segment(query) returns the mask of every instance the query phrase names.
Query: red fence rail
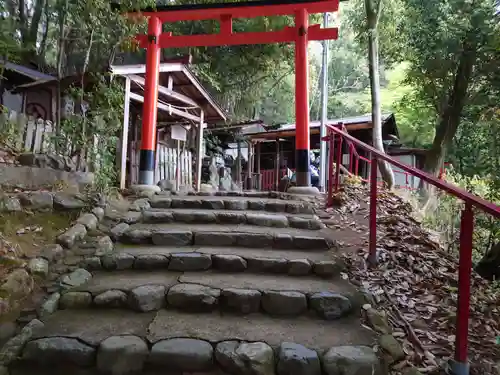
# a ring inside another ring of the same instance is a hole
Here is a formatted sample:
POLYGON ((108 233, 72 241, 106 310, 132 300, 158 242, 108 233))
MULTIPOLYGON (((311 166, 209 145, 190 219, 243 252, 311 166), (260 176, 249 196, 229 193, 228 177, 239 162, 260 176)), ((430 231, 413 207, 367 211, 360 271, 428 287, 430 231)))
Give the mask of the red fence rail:
POLYGON ((376 265, 377 261, 376 247, 377 193, 377 166, 379 161, 384 161, 400 169, 409 175, 417 177, 421 180, 440 189, 453 196, 464 201, 465 205, 461 215, 458 284, 458 295, 455 352, 453 374, 468 374, 468 333, 470 305, 470 283, 472 268, 472 258, 474 219, 473 207, 500 219, 500 206, 490 202, 420 170, 409 166, 385 154, 362 142, 348 134, 342 124, 336 125, 327 125, 328 135, 322 139, 329 142, 329 166, 336 165, 335 172, 330 168, 327 193, 327 205, 332 206, 334 192, 338 191, 339 185, 340 164, 342 163, 342 145, 345 140, 350 147, 357 147, 364 150, 371 157, 363 158, 356 152, 350 152, 349 171, 357 175, 359 160, 364 160, 370 164, 370 175, 369 179, 370 189, 369 251, 368 262, 372 265, 376 265))

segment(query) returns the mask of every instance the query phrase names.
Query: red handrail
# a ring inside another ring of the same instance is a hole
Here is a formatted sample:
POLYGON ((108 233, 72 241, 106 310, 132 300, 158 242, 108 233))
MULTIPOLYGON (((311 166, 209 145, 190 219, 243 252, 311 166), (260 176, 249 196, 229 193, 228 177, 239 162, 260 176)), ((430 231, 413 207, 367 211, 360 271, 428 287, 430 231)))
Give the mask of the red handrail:
MULTIPOLYGON (((360 141, 347 133, 341 124, 333 125, 327 123, 328 135, 321 139, 329 142, 330 148, 329 165, 334 166, 334 156, 335 136, 339 137, 337 154, 335 177, 330 167, 327 204, 331 205, 333 201, 333 192, 338 190, 339 180, 338 175, 342 157, 342 142, 344 138, 349 145, 353 144, 371 154, 370 160, 364 159, 371 164, 370 173, 370 196, 369 251, 368 262, 375 267, 377 262, 376 245, 376 233, 377 175, 377 164, 379 160, 383 160, 416 177, 464 201, 465 205, 461 215, 458 281, 458 297, 455 350, 455 359, 452 370, 454 374, 468 374, 467 354, 468 350, 468 335, 470 300, 470 283, 472 268, 472 257, 474 218, 474 207, 494 216, 500 219, 500 206, 485 200, 458 187, 446 182, 420 170, 407 165, 376 149, 360 141)), ((356 151, 356 173, 358 162, 361 158, 356 151)))

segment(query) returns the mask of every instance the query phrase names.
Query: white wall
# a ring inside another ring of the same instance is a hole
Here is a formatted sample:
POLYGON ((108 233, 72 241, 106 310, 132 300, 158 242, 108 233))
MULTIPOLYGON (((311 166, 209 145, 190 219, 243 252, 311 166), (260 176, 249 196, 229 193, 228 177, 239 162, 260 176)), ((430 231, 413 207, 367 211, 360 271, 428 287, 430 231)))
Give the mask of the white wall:
POLYGON ((22 95, 18 94, 13 94, 9 91, 5 91, 3 95, 2 101, 4 106, 8 108, 9 110, 14 111, 18 113, 22 113, 22 95))

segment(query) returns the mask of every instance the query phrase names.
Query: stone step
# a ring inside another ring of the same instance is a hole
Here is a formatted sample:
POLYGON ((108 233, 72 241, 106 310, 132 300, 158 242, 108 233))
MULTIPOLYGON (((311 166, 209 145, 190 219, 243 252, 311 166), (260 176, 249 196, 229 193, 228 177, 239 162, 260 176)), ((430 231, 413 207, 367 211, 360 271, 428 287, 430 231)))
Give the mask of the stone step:
POLYGON ((197 224, 182 224, 178 223, 168 224, 150 224, 138 223, 129 226, 123 222, 111 229, 111 235, 120 242, 128 244, 145 244, 163 246, 231 246, 258 248, 266 248, 289 249, 293 248, 305 250, 321 250, 338 249, 337 243, 331 238, 331 231, 327 228, 320 230, 312 231, 303 229, 263 227, 245 225, 197 224))
POLYGON ((345 263, 340 259, 335 259, 329 252, 321 251, 303 251, 294 249, 290 250, 261 249, 226 247, 172 247, 117 244, 113 253, 100 256, 91 256, 84 259, 79 265, 92 271, 103 270, 116 270, 137 269, 141 270, 168 269, 173 258, 177 262, 176 267, 181 271, 200 271, 210 269, 215 269, 221 272, 241 272, 277 274, 286 274, 294 276, 302 276, 313 275, 325 278, 337 277, 345 268, 345 263), (189 262, 179 262, 180 259, 189 260, 189 262))
POLYGON ((205 197, 195 196, 171 197, 158 195, 147 200, 152 208, 168 208, 191 209, 224 209, 229 210, 244 211, 248 210, 253 211, 284 212, 295 214, 303 213, 304 214, 313 214, 314 210, 311 204, 307 202, 295 200, 287 200, 267 198, 239 197, 225 197, 209 196, 205 197))
MULTIPOLYGON (((324 229, 326 227, 317 216, 308 214, 270 213, 215 209, 211 210, 205 209, 156 209, 152 209, 144 210, 140 215, 132 214, 137 217, 137 222, 152 224, 170 223, 175 222, 195 224, 211 224, 215 223, 224 224, 245 224, 266 227, 274 227, 283 228, 287 227, 303 229, 316 230, 324 229)), ((120 221, 130 223, 130 219, 124 218, 120 221)))
MULTIPOLYGON (((160 369, 178 374, 203 373, 218 371, 235 374, 286 374, 337 375, 340 367, 345 374, 360 374, 381 375, 380 362, 371 348, 375 341, 372 332, 360 326, 356 318, 329 322, 303 317, 295 319, 273 318, 259 314, 244 316, 227 315, 218 313, 187 314, 171 310, 162 310, 156 313, 140 313, 115 310, 61 310, 46 318, 41 329, 36 330, 23 349, 18 368, 26 367, 39 370, 50 368, 50 374, 64 374, 60 368, 68 370, 86 368, 86 375, 101 373, 128 374, 132 373, 161 374, 160 369)), ((10 369, 12 375, 24 375, 28 373, 16 372, 10 369)))
POLYGON ((180 273, 173 267, 172 272, 152 271, 97 272, 87 283, 64 291, 59 302, 60 309, 78 309, 91 307, 108 308, 127 308, 142 312, 155 311, 163 308, 183 310, 191 312, 203 312, 217 310, 242 314, 246 314, 262 312, 274 316, 298 316, 306 314, 328 320, 338 319, 359 308, 364 298, 348 283, 342 280, 329 281, 306 277, 297 278, 280 275, 231 274, 214 272, 180 273))

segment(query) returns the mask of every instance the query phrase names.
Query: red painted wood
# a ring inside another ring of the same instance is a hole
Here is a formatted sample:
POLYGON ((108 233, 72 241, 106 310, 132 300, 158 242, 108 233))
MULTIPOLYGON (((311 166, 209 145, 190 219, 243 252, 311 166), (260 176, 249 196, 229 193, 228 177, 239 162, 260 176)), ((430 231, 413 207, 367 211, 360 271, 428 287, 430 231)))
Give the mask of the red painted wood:
POLYGON ((230 7, 221 8, 203 9, 173 10, 154 12, 130 12, 130 14, 137 13, 147 17, 158 16, 162 22, 171 22, 215 19, 219 19, 222 14, 230 15, 234 18, 252 18, 270 16, 287 15, 291 15, 301 9, 306 10, 309 14, 329 12, 337 12, 339 5, 339 0, 330 0, 326 1, 321 1, 304 3, 299 1, 291 4, 262 5, 239 7, 230 8, 230 7))
POLYGON ((155 150, 156 146, 156 130, 157 108, 159 72, 160 54, 160 49, 158 45, 158 38, 161 32, 161 23, 157 17, 150 17, 148 24, 148 31, 149 35, 155 36, 157 40, 149 42, 147 47, 145 83, 143 113, 143 120, 141 132, 141 150, 155 150))

